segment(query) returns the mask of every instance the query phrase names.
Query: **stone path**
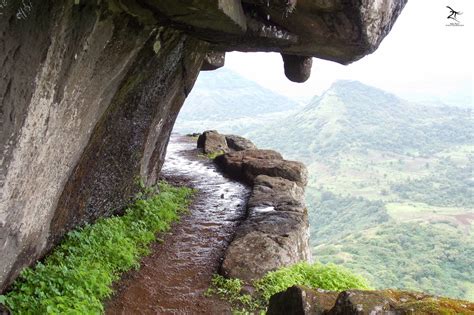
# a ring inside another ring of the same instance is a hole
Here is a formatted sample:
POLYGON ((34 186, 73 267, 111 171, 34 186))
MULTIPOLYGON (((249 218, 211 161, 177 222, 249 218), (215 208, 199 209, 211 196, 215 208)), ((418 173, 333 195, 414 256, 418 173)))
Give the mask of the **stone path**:
POLYGON ((249 191, 244 185, 228 179, 218 172, 211 161, 197 156, 196 143, 187 138, 173 135, 169 144, 165 163, 162 170, 163 177, 172 182, 196 188, 199 192, 190 208, 190 214, 183 216, 168 234, 161 236, 165 242, 152 245, 152 254, 143 259, 140 270, 127 273, 115 287, 117 292, 106 304, 106 314, 223 314, 230 313, 229 305, 214 298, 207 298, 203 296, 213 274, 217 272, 226 248, 231 240, 235 230, 245 214, 245 204, 249 191))

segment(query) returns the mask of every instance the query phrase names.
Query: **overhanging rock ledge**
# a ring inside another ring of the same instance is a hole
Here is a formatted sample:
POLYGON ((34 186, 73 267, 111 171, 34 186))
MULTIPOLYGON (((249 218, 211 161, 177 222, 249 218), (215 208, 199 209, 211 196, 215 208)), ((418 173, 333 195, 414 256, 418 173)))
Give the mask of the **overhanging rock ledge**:
POLYGON ((5 0, 0 7, 0 192, 0 291, 4 290, 15 278, 21 270, 46 254, 70 229, 103 216, 121 211, 139 189, 138 181, 152 186, 159 174, 174 121, 200 70, 217 68, 224 64, 224 53, 228 51, 272 51, 284 54, 285 70, 293 80, 304 81, 310 74, 310 57, 322 58, 345 64, 352 62, 374 51, 389 31, 407 0, 333 0, 213 0, 203 1, 181 0, 96 0, 33 1, 25 7, 25 1, 5 0))

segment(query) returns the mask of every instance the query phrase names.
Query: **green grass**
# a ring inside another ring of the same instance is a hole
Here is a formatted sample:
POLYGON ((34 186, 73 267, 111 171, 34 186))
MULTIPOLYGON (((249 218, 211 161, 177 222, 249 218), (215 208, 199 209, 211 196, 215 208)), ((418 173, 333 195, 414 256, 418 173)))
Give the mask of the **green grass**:
POLYGON ((118 279, 122 273, 133 268, 138 268, 140 257, 149 254, 149 244, 156 239, 156 233, 167 231, 171 223, 179 219, 179 215, 187 209, 192 193, 192 189, 173 187, 163 182, 158 184, 152 196, 149 189, 146 196, 136 200, 126 211, 126 215, 100 219, 95 223, 68 233, 63 242, 42 262, 37 263, 35 267, 24 269, 7 294, 0 297, 0 303, 4 304, 15 314, 99 314, 104 312, 102 301, 112 294, 111 284, 118 279))
POLYGON ((368 282, 363 278, 350 272, 348 269, 332 264, 325 265, 320 263, 311 264, 304 262, 287 267, 284 267, 272 272, 268 273, 263 277, 252 284, 256 291, 253 296, 242 292, 243 281, 236 279, 228 279, 219 275, 215 275, 206 294, 209 295, 215 294, 231 303, 235 307, 241 308, 240 313, 245 314, 249 311, 255 311, 260 312, 266 309, 270 297, 275 294, 284 291, 288 288, 295 285, 300 285, 316 289, 318 288, 328 290, 337 291, 341 291, 349 289, 370 289, 368 282))
POLYGON ((213 160, 217 157, 226 153, 225 152, 224 150, 217 150, 217 151, 210 153, 206 154, 200 153, 202 154, 198 154, 198 156, 206 158, 213 160))
POLYGON ((289 267, 285 267, 267 274, 261 279, 255 282, 255 286, 265 300, 268 301, 271 296, 279 292, 281 292, 294 285, 301 285, 312 288, 319 288, 334 291, 341 291, 349 289, 370 289, 368 282, 360 276, 354 274, 343 267, 332 264, 325 265, 320 263, 311 264, 303 262, 289 267))

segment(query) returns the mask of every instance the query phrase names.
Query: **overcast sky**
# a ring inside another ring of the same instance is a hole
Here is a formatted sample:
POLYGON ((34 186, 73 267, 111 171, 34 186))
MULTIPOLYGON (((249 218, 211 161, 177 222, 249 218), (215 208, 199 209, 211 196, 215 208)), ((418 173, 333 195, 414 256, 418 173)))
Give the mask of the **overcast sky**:
POLYGON ((284 75, 281 55, 273 53, 227 53, 225 66, 266 87, 293 97, 310 97, 327 89, 334 80, 343 79, 358 80, 394 93, 406 98, 438 98, 447 102, 454 102, 462 99, 472 104, 473 77, 473 64, 472 60, 474 53, 472 46, 474 42, 473 23, 473 0, 409 0, 405 8, 389 34, 382 42, 377 51, 350 65, 343 66, 336 63, 318 59, 314 59, 311 79, 302 84, 291 83, 284 75), (457 17, 464 26, 446 26, 448 13, 447 4, 463 14, 457 17))

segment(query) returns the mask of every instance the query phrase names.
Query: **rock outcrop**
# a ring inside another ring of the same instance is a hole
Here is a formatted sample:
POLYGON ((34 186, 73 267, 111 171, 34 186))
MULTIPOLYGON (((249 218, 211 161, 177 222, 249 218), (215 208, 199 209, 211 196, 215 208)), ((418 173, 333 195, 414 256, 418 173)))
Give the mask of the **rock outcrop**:
POLYGON ((233 152, 219 157, 216 162, 220 164, 226 173, 236 178, 245 180, 249 183, 252 184, 257 176, 262 175, 266 175, 274 177, 280 177, 297 183, 300 187, 304 187, 307 182, 307 171, 304 165, 300 162, 284 160, 279 153, 271 150, 265 150, 253 149, 233 152))
POLYGON ((226 141, 229 148, 230 149, 235 151, 248 150, 257 149, 257 147, 249 140, 243 137, 235 135, 225 135, 226 141))
POLYGON ((215 153, 227 151, 228 149, 227 141, 225 136, 220 134, 216 131, 206 131, 198 137, 197 143, 197 147, 202 149, 205 154, 215 153))
MULTIPOLYGON (((253 188, 247 206, 247 217, 237 230, 234 239, 229 246, 224 257, 221 270, 223 274, 229 277, 242 279, 248 283, 260 278, 268 272, 303 261, 310 260, 308 221, 306 207, 304 199, 304 188, 306 184, 307 172, 305 167, 302 163, 284 160, 280 153, 270 150, 259 150, 250 141, 238 136, 228 135, 223 136, 230 147, 218 147, 215 151, 222 150, 226 153, 215 158, 215 161, 227 175, 246 182, 253 188)), ((198 147, 207 148, 207 142, 213 144, 218 136, 222 136, 215 131, 206 131, 198 138, 198 147)))
MULTIPOLYGON (((183 0, 27 1, 4 0, 0 4, 0 135, 1 164, 0 169, 0 292, 14 279, 21 269, 44 255, 68 231, 76 226, 119 211, 137 191, 137 181, 149 186, 155 182, 162 164, 169 136, 177 114, 200 69, 211 70, 223 65, 225 51, 275 51, 283 54, 287 76, 294 81, 304 81, 310 74, 310 57, 324 58, 346 64, 374 51, 393 25, 406 0, 361 1, 255 0, 228 0, 194 1, 183 0)), ((277 161, 263 172, 260 164, 249 166, 246 177, 264 174, 285 177, 281 170, 288 166, 277 161)), ((298 165, 290 165, 292 174, 298 171, 298 165)), ((299 185, 304 184, 304 178, 299 178, 299 185)))
POLYGON ((306 288, 297 286, 293 286, 282 292, 271 297, 267 313, 269 315, 361 315, 384 314, 404 315, 407 314, 474 314, 474 303, 465 301, 433 296, 420 293, 392 290, 370 291, 352 290, 344 291, 340 293, 331 291, 319 290, 313 290, 306 288))

